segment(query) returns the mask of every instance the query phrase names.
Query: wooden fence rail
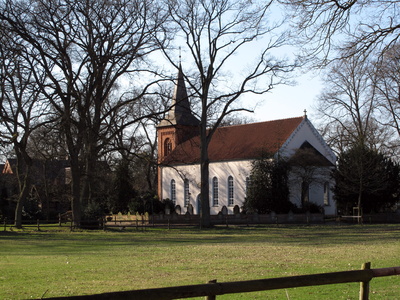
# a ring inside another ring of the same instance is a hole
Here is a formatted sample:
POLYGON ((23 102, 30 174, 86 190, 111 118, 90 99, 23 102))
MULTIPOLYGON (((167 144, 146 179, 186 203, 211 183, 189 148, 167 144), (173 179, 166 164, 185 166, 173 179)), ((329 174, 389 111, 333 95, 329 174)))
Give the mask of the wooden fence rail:
POLYGON ((178 299, 196 297, 206 297, 207 300, 215 299, 217 295, 263 291, 300 287, 325 285, 355 282, 360 282, 360 300, 367 300, 369 296, 369 282, 375 277, 400 275, 400 267, 396 267, 377 269, 370 269, 370 263, 365 263, 362 270, 357 270, 296 276, 266 279, 256 280, 218 283, 214 281, 204 284, 180 286, 163 288, 127 291, 89 295, 63 297, 47 298, 52 300, 73 299, 79 299, 90 300, 94 299, 107 300, 111 299, 116 300, 126 300, 130 299, 141 300, 161 300, 178 299))

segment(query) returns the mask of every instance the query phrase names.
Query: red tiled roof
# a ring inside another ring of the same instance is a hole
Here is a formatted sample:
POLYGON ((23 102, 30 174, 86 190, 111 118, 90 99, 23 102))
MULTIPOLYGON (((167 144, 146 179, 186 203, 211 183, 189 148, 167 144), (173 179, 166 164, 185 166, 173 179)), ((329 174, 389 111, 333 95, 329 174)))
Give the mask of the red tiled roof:
MULTIPOLYGON (((303 121, 303 117, 284 119, 264 122, 239 125, 218 128, 213 136, 208 149, 210 161, 222 161, 246 159, 252 159, 260 157, 264 153, 276 153, 293 132, 299 125, 303 121)), ((162 161, 166 164, 195 163, 200 162, 200 138, 197 136, 177 146, 171 154, 162 161)))

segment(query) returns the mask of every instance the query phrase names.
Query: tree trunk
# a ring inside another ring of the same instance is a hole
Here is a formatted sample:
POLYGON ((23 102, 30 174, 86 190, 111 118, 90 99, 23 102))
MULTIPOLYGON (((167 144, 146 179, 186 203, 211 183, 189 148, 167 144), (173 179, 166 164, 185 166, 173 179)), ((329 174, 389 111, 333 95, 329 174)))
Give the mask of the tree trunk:
POLYGON ((202 228, 209 228, 211 225, 210 221, 209 188, 209 166, 208 147, 207 134, 206 130, 205 125, 201 124, 201 131, 200 135, 201 141, 200 151, 201 151, 200 157, 201 187, 201 210, 200 214, 201 224, 200 224, 202 228))
POLYGON ((76 158, 71 158, 71 189, 72 195, 71 204, 73 223, 74 227, 78 228, 80 227, 81 217, 81 212, 80 191, 80 179, 79 160, 76 158))
POLYGON ((26 142, 24 137, 20 143, 14 144, 15 151, 17 159, 16 171, 18 182, 19 188, 19 192, 15 214, 14 226, 17 228, 22 228, 22 212, 24 204, 28 195, 31 184, 31 170, 32 160, 25 151, 26 147, 26 142))
POLYGON ((362 198, 362 194, 363 186, 362 181, 360 181, 358 197, 357 206, 357 211, 358 209, 357 216, 358 224, 362 223, 361 222, 361 208, 362 198))
POLYGON ((29 193, 30 182, 29 182, 28 178, 25 178, 23 184, 21 185, 21 189, 19 194, 18 197, 17 204, 15 212, 15 219, 14 226, 19 229, 22 228, 22 212, 24 204, 29 193))
POLYGON ((201 221, 201 227, 204 228, 208 228, 211 226, 210 221, 210 216, 209 195, 209 161, 207 160, 208 161, 203 161, 201 164, 201 211, 200 215, 201 221))
MULTIPOLYGON (((365 156, 363 150, 359 155, 358 157, 359 161, 358 165, 359 173, 359 188, 357 206, 357 211, 358 209, 357 216, 358 224, 362 223, 361 222, 361 215, 362 199, 362 195, 364 188, 364 161, 363 157, 365 156)), ((364 145, 364 141, 362 141, 362 145, 364 145)))

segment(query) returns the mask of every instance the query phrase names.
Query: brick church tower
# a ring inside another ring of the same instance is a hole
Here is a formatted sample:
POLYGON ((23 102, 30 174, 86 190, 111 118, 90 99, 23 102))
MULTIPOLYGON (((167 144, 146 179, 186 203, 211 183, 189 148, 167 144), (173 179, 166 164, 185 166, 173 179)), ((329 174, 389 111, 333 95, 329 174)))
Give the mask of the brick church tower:
MULTIPOLYGON (((185 84, 181 65, 180 65, 170 108, 165 118, 161 121, 157 127, 158 147, 158 183, 159 190, 161 179, 160 164, 162 164, 164 158, 168 156, 175 148, 178 145, 193 137, 194 136, 199 134, 199 127, 200 121, 192 114, 185 84)), ((160 189, 157 193, 160 195, 160 189)))

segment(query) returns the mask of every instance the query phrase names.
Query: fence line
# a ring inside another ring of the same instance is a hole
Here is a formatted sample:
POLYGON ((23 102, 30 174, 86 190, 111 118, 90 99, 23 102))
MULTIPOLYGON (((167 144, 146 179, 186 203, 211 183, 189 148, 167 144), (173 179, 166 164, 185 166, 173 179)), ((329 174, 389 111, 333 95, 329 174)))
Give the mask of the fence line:
POLYGON ((327 273, 285 277, 256 280, 219 283, 215 280, 205 284, 178 286, 173 287, 138 290, 127 291, 89 295, 47 298, 51 300, 76 299, 92 300, 93 299, 107 300, 111 299, 116 300, 125 300, 129 299, 142 300, 164 300, 188 298, 205 296, 207 300, 215 299, 217 295, 252 292, 301 287, 356 282, 360 282, 360 300, 367 300, 369 296, 369 283, 373 278, 387 276, 400 275, 400 267, 396 267, 377 269, 370 269, 370 263, 364 263, 361 270, 357 270, 327 273))
MULTIPOLYGON (((179 215, 175 214, 167 215, 151 215, 147 214, 140 214, 125 215, 120 214, 112 215, 106 215, 100 220, 82 220, 82 227, 96 229, 135 227, 136 229, 150 227, 167 227, 169 230, 171 227, 194 226, 200 226, 200 217, 197 215, 183 214, 179 215)), ((320 224, 326 221, 323 214, 312 214, 308 213, 304 214, 280 214, 270 213, 272 214, 260 215, 256 214, 244 215, 239 214, 233 215, 212 215, 210 220, 213 225, 239 225, 278 224, 320 224)), ((57 223, 61 226, 67 223, 71 230, 75 227, 73 225, 72 214, 59 214, 58 220, 23 220, 21 224, 37 224, 38 231, 47 224, 53 224, 57 223)), ((366 215, 362 217, 356 216, 339 216, 326 220, 331 221, 336 221, 339 225, 342 221, 359 218, 363 224, 363 219, 370 223, 376 222, 385 224, 385 220, 390 223, 400 223, 399 214, 395 214, 397 220, 391 219, 387 216, 384 218, 372 220, 380 216, 366 215)), ((3 219, 4 232, 8 224, 13 228, 14 221, 3 219)))
MULTIPOLYGON (((41 227, 67 226, 71 228, 72 229, 73 224, 73 220, 64 220, 60 218, 59 219, 49 220, 39 220, 41 219, 33 220, 22 220, 21 223, 23 225, 29 225, 37 227, 37 229, 39 232, 41 227)), ((14 226, 15 222, 14 220, 9 220, 5 217, 2 222, 3 227, 3 231, 6 231, 8 226, 11 230, 14 226)))

